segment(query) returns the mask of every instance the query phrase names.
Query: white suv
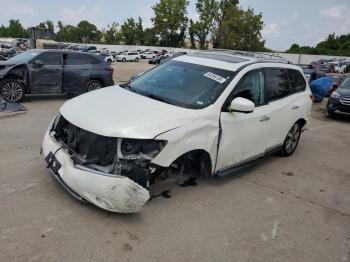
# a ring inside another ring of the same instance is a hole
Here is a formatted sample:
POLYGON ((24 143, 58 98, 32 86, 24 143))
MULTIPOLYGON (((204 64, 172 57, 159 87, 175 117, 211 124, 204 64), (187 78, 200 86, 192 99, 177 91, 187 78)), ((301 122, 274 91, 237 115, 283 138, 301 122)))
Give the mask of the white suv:
POLYGON ((138 62, 141 58, 138 52, 125 52, 123 53, 122 53, 116 56, 116 61, 122 61, 124 62, 129 61, 133 61, 138 62))
POLYGON ((143 74, 131 82, 123 85, 109 87, 82 95, 66 102, 60 109, 60 113, 51 123, 43 139, 42 153, 48 167, 59 181, 75 196, 110 211, 121 212, 137 212, 150 197, 149 190, 158 181, 180 174, 188 170, 197 170, 200 176, 222 176, 232 173, 238 166, 278 151, 283 156, 290 156, 297 147, 301 133, 307 126, 312 104, 312 95, 300 67, 290 64, 257 58, 234 55, 227 52, 212 51, 177 57, 143 74))

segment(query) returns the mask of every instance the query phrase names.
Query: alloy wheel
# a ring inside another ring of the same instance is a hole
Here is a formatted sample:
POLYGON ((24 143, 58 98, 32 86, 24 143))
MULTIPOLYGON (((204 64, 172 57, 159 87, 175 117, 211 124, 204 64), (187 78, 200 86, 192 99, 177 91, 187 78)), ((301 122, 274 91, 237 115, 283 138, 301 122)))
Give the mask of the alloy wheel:
POLYGON ((95 90, 100 89, 102 87, 100 83, 97 81, 91 81, 93 82, 89 83, 87 91, 89 92, 95 90))
POLYGON ((2 96, 3 96, 5 100, 12 102, 16 102, 20 101, 23 96, 23 90, 20 84, 16 82, 7 82, 2 88, 2 96))
POLYGON ((299 141, 300 135, 300 127, 298 123, 295 123, 288 133, 287 138, 285 142, 285 150, 288 155, 292 153, 295 149, 299 141))

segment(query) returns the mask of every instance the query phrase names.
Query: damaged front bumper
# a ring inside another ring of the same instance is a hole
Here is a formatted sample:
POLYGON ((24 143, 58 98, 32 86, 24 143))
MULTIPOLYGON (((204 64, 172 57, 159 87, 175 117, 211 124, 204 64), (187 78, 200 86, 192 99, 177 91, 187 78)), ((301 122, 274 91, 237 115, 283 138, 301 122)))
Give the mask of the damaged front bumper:
POLYGON ((112 175, 87 168, 83 166, 75 164, 71 158, 67 149, 63 148, 61 144, 51 135, 49 129, 45 135, 42 146, 42 156, 47 159, 50 153, 55 158, 50 160, 48 167, 55 177, 72 195, 81 200, 87 201, 103 209, 114 212, 125 213, 132 213, 140 210, 150 197, 148 190, 129 178, 124 176, 112 175))

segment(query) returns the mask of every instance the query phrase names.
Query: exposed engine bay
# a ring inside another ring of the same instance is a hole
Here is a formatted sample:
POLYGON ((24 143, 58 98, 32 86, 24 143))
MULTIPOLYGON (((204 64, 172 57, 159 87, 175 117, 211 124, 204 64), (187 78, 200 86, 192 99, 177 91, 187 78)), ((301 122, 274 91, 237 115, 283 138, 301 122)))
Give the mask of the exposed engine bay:
POLYGON ((52 127, 51 132, 55 139, 61 143, 62 147, 68 150, 69 154, 75 165, 80 165, 93 170, 104 173, 107 175, 124 176, 129 178, 143 187, 148 189, 154 180, 151 175, 156 172, 156 168, 151 166, 150 161, 166 146, 166 141, 149 139, 135 139, 123 138, 107 137, 92 133, 80 128, 69 122, 62 116, 58 116, 55 121, 52 127))

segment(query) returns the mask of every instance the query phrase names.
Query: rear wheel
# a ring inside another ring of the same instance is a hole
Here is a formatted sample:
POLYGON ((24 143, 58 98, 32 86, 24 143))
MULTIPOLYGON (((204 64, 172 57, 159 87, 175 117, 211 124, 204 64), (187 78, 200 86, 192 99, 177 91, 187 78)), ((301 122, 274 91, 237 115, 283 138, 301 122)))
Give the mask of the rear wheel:
POLYGON ((112 62, 109 58, 109 60, 107 60, 107 62, 110 66, 112 62))
POLYGON ((11 102, 21 102, 23 99, 25 95, 25 89, 24 84, 19 81, 16 79, 6 79, 1 82, 0 87, 1 94, 6 101, 11 102))
POLYGON ((102 83, 98 80, 90 80, 86 85, 86 92, 88 92, 99 89, 103 87, 102 83))
POLYGON ((121 59, 123 60, 121 61, 126 62, 126 58, 125 57, 121 59))
POLYGON ((137 56, 135 59, 135 62, 138 62, 139 60, 139 58, 137 56))
POLYGON ((301 133, 301 127, 299 123, 297 122, 296 122, 289 131, 282 146, 280 153, 282 157, 287 157, 293 154, 299 142, 301 133))

